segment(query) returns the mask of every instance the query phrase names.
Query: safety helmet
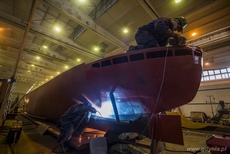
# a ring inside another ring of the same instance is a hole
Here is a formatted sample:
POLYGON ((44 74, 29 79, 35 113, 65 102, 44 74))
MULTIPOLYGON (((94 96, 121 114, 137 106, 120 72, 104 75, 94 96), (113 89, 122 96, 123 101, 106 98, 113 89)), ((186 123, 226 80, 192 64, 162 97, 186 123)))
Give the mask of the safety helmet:
POLYGON ((176 18, 174 18, 178 20, 181 26, 180 32, 184 31, 183 30, 187 25, 187 19, 186 21, 185 17, 181 16, 176 18))

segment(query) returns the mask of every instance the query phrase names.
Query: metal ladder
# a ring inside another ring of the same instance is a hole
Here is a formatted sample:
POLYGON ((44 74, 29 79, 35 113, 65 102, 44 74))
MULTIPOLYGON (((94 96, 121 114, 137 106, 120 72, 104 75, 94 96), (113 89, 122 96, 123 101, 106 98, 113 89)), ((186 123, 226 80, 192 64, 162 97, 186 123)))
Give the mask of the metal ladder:
MULTIPOLYGON (((7 101, 6 107, 5 108, 5 112, 3 114, 2 121, 5 121, 6 119, 6 117, 8 113, 9 112, 11 107, 12 97, 13 96, 16 85, 16 81, 15 80, 12 84, 12 86, 10 92, 9 97, 7 101)), ((9 84, 11 84, 10 82, 9 84)))

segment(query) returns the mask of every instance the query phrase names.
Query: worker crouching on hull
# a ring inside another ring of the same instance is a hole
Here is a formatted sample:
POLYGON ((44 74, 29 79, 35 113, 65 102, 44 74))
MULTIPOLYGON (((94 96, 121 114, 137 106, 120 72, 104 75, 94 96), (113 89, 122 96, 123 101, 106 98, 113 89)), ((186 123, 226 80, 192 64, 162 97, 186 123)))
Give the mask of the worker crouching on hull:
POLYGON ((181 35, 173 32, 176 31, 180 33, 182 33, 184 28, 187 26, 187 20, 182 16, 178 17, 173 20, 168 18, 160 18, 153 21, 147 24, 140 27, 139 28, 135 36, 135 41, 136 39, 137 46, 130 46, 128 51, 139 50, 147 48, 158 47, 166 46, 170 37, 173 37, 175 42, 174 41, 173 45, 181 44, 185 44, 186 42, 186 38, 182 36, 179 36, 181 35))

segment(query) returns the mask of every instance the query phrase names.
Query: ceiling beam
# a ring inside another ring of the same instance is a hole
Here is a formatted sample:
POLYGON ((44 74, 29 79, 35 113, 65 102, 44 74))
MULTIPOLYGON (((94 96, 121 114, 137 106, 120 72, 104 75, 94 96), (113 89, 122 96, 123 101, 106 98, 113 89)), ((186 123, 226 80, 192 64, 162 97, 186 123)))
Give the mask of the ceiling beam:
POLYGON ((154 8, 149 1, 150 0, 138 0, 139 3, 149 16, 153 19, 161 18, 160 17, 160 16, 154 8))
POLYGON ((40 25, 33 25, 31 26, 31 30, 30 32, 48 40, 54 43, 62 46, 66 48, 71 49, 75 52, 82 54, 83 54, 90 57, 94 59, 102 58, 101 56, 94 54, 89 50, 79 45, 78 45, 72 40, 66 37, 59 34, 56 34, 51 32, 46 28, 40 25))
MULTIPOLYGON (((57 35, 55 35, 47 30, 48 29, 40 25, 35 24, 37 25, 32 24, 30 28, 30 33, 32 33, 36 35, 46 39, 54 43, 62 46, 69 49, 73 50, 73 51, 78 53, 83 54, 92 58, 95 60, 96 60, 103 57, 92 53, 91 52, 91 51, 77 44, 72 40, 63 36, 57 35)), ((9 15, 2 12, 0 12, 0 19, 12 25, 24 30, 26 29, 26 24, 21 22, 21 20, 12 16, 9 15)))
POLYGON ((218 41, 229 40, 230 38, 230 26, 224 28, 208 33, 194 39, 191 39, 187 41, 188 46, 189 45, 202 46, 200 47, 209 45, 218 41))
POLYGON ((23 37, 23 39, 20 46, 17 57, 12 73, 12 76, 10 77, 14 78, 17 72, 17 70, 21 57, 22 53, 26 43, 27 36, 29 32, 29 31, 32 21, 34 13, 36 10, 37 5, 38 1, 39 0, 34 0, 33 3, 33 4, 30 14, 29 21, 25 30, 23 37))
MULTIPOLYGON (((27 40, 26 46, 24 48, 24 52, 26 52, 36 54, 53 60, 58 61, 65 63, 69 63, 71 65, 76 65, 76 62, 75 62, 67 57, 61 55, 56 52, 50 51, 52 50, 47 49, 43 50, 41 46, 35 44, 28 41, 27 40), (40 51, 45 51, 46 50, 46 52, 42 52, 40 51)), ((12 47, 13 48, 18 49, 20 44, 20 41, 12 39, 13 38, 3 37, 5 36, 0 36, 0 44, 1 44, 12 47)))
MULTIPOLYGON (((47 53, 42 52, 41 53, 39 48, 37 45, 27 42, 27 44, 24 49, 23 52, 25 56, 26 53, 31 54, 41 56, 47 59, 52 60, 63 63, 63 64, 67 64, 71 66, 72 67, 76 65, 76 62, 68 58, 58 54, 52 51, 48 50, 47 53), (50 54, 47 54, 48 53, 50 54)), ((0 40, 3 40, 1 41, 0 42, 0 46, 1 44, 16 49, 16 51, 19 47, 19 44, 20 42, 10 38, 0 36, 0 40)), ((7 53, 5 54, 9 54, 10 51, 2 49, 0 50, 7 53)), ((12 51, 11 53, 13 54, 14 52, 12 51)))
POLYGON ((78 8, 73 6, 69 1, 57 0, 46 0, 42 1, 48 6, 55 9, 59 12, 65 15, 73 21, 81 25, 82 26, 87 28, 87 29, 92 31, 100 36, 118 47, 122 48, 125 50, 129 49, 128 48, 128 45, 127 45, 114 36, 110 33, 94 22, 90 17, 90 16, 84 13, 79 9, 78 8))

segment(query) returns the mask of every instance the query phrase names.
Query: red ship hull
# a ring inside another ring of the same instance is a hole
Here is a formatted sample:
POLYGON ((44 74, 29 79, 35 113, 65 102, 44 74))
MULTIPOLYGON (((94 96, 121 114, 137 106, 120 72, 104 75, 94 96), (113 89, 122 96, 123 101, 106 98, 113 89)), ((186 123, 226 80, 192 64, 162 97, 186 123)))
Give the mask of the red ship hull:
MULTIPOLYGON (((58 121, 60 117, 67 109, 78 101, 90 101, 94 107, 98 109, 109 108, 106 106, 111 106, 111 102, 107 103, 110 99, 111 93, 114 95, 119 116, 126 115, 126 116, 147 113, 156 113, 174 108, 190 102, 195 96, 200 85, 202 70, 202 53, 199 47, 180 46, 178 47, 171 47, 151 48, 143 50, 134 51, 106 58, 97 61, 92 63, 79 65, 65 72, 38 88, 27 94, 25 106, 24 110, 31 115, 44 118, 53 121, 58 121)), ((111 112, 107 111, 106 116, 114 117, 113 109, 111 112)))

